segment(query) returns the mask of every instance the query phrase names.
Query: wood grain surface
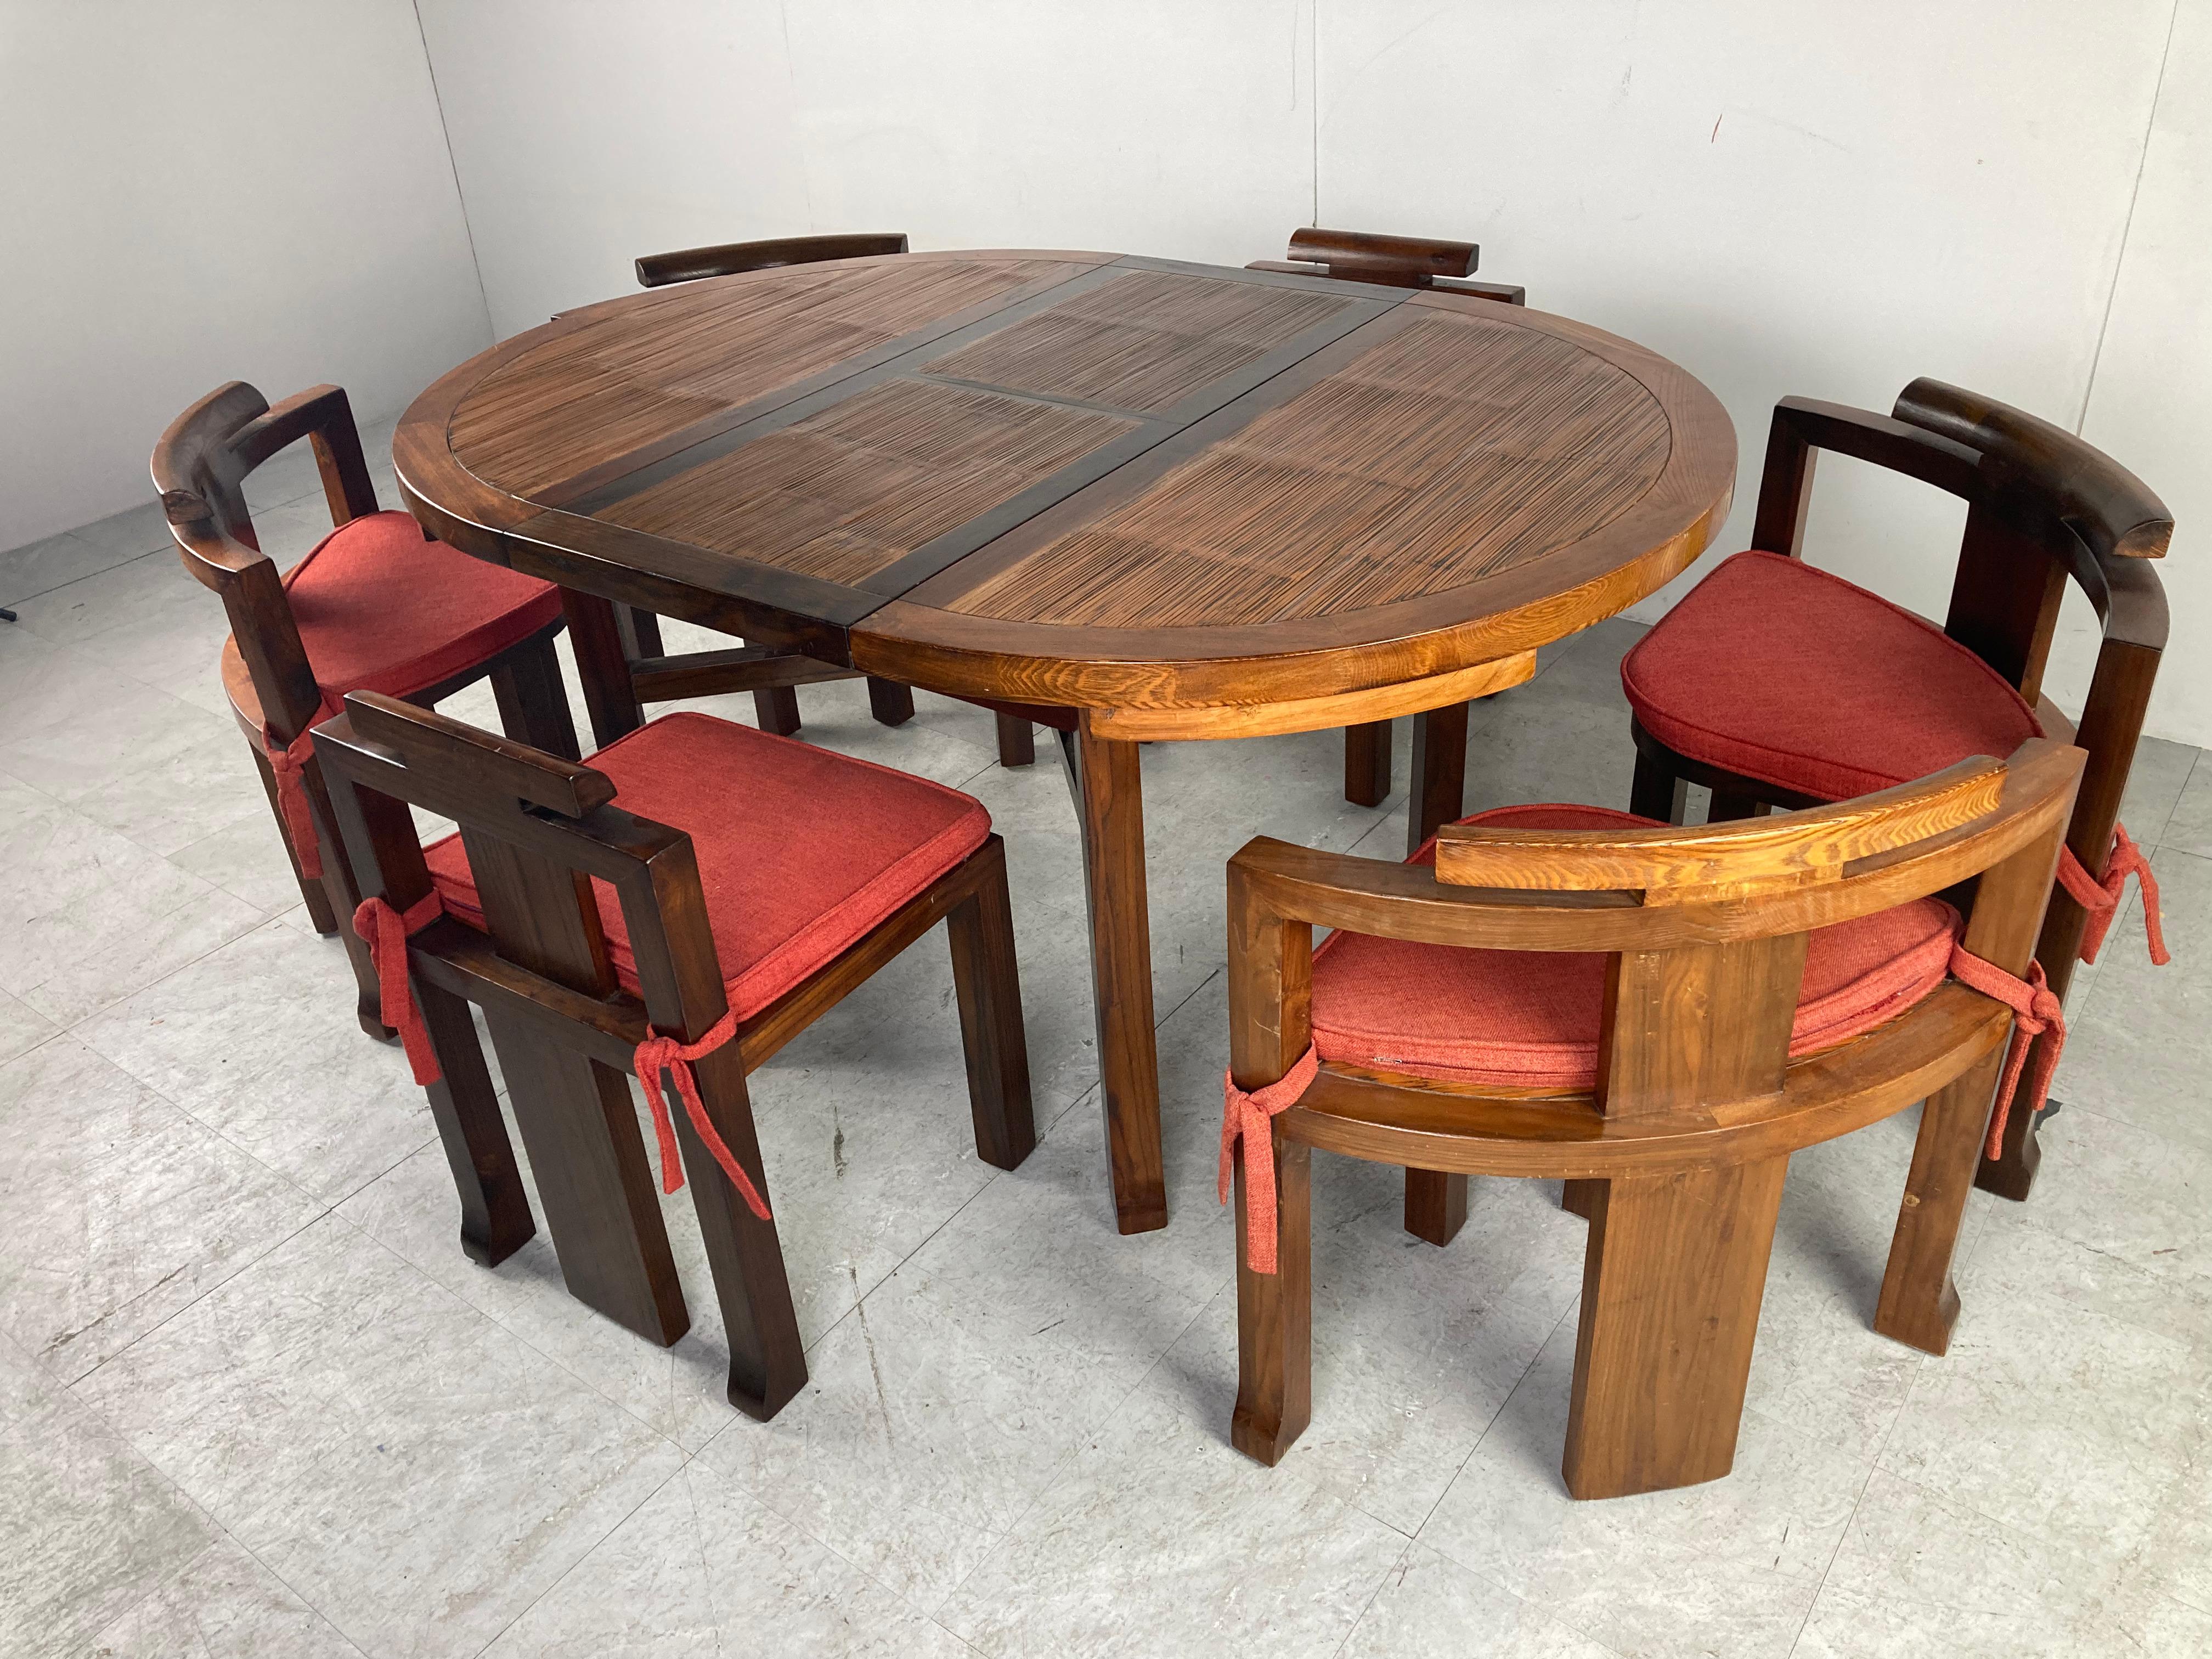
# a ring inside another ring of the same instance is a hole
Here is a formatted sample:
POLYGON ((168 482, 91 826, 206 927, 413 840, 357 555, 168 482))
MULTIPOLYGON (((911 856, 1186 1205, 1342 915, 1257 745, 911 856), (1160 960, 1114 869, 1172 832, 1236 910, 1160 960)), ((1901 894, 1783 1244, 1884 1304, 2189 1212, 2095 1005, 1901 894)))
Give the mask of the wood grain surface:
POLYGON ((1105 255, 1015 252, 890 257, 747 273, 649 292, 570 313, 447 375, 410 410, 394 444, 404 495, 433 532, 468 552, 647 608, 781 642, 901 682, 957 694, 1098 709, 1248 708, 1435 683, 1545 644, 1638 600, 1694 559, 1728 508, 1736 450, 1725 412, 1693 378, 1644 349, 1581 325, 1460 295, 1105 255))

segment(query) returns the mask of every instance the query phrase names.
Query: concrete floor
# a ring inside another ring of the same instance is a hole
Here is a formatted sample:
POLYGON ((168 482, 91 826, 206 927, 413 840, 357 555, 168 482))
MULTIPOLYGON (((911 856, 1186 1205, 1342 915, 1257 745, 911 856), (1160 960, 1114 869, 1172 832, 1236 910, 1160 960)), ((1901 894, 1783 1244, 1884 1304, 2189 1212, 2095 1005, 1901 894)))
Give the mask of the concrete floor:
MULTIPOLYGON (((2212 1054, 2212 769, 2193 748, 2146 742, 2125 817, 2156 859, 2177 963, 2151 970, 2131 911, 2075 992, 2074 1030, 2033 1201, 1972 1200, 1952 1352, 1929 1360, 1868 1329, 1913 1129, 1908 1117, 1800 1155, 1791 1170, 1735 1474, 1696 1490, 1572 1504, 1559 1478, 1583 1234, 1547 1183, 1479 1182, 1466 1231, 1440 1252, 1401 1234, 1394 1172, 1318 1158, 1313 1426, 1279 1469, 1258 1468, 1225 1443, 1236 1366, 1231 1225, 1212 1193, 1225 1037, 1222 863, 1255 832, 1389 858, 1402 847, 1402 792, 1376 811, 1342 803, 1334 736, 1147 749, 1145 759, 1171 1226, 1133 1240, 1113 1233, 1105 1189, 1075 832, 1057 765, 998 769, 987 714, 927 696, 907 728, 875 727, 854 683, 804 690, 807 738, 970 789, 1007 837, 1042 1144, 1020 1171, 998 1174, 972 1155, 945 947, 934 933, 756 1077, 754 1097, 813 1380, 771 1425, 722 1403, 724 1351, 685 1194, 666 1205, 696 1324, 672 1351, 657 1351, 569 1300, 542 1237, 495 1272, 463 1259, 443 1158, 400 1054, 359 1035, 340 948, 311 932, 215 672, 221 607, 180 571, 151 507, 0 557, 0 842, 12 894, 0 936, 0 1655, 985 1655, 1545 1656, 2201 1655, 2212 1651, 2212 1124, 2202 1071, 2212 1054)), ((1638 629, 1611 623, 1547 652, 1540 678, 1476 711, 1468 807, 1549 799, 1625 804, 1631 757, 1614 664, 1638 629)), ((288 563, 326 526, 310 468, 290 457, 255 480, 265 544, 288 563)), ((447 708, 492 725, 488 696, 447 708)))

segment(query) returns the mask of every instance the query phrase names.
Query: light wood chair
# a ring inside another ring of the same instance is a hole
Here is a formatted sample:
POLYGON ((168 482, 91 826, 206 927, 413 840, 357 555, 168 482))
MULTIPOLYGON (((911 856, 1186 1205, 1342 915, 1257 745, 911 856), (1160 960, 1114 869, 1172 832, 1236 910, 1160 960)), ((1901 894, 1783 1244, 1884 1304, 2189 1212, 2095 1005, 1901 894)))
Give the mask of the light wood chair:
POLYGON ((553 642, 563 626, 559 590, 550 584, 467 557, 431 541, 405 512, 380 511, 346 393, 335 385, 313 387, 271 407, 253 386, 234 380, 193 404, 168 428, 152 453, 151 474, 186 571, 222 598, 233 629, 220 656, 222 683, 266 792, 308 913, 319 933, 343 937, 360 985, 360 1021, 373 1036, 391 1036, 377 1015, 376 984, 362 944, 340 925, 359 898, 334 836, 307 734, 353 689, 379 690, 426 708, 488 677, 508 734, 574 760, 578 747, 553 642), (254 470, 303 438, 312 442, 334 532, 288 574, 262 551, 240 486, 254 470))
MULTIPOLYGON (((1940 1355, 1958 1310, 1949 1266, 1978 1150, 2015 1085, 2028 1045, 2008 1036, 2041 1030, 2057 1012, 2030 963, 2081 768, 2079 750, 2039 737, 2000 762, 1980 757, 1873 797, 1756 821, 1681 829, 1595 808, 1509 808, 1440 831, 1433 867, 1376 862, 1258 839, 1232 859, 1229 872, 1231 1043, 1223 1176, 1237 1188, 1241 1379, 1231 1435, 1241 1450, 1272 1465, 1308 1425, 1310 1402, 1310 1148, 1404 1166, 1443 1194, 1470 1173, 1563 1179, 1589 1226, 1564 1476, 1576 1498, 1620 1496, 1714 1480, 1730 1468, 1783 1180, 1790 1153, 1926 1102, 1874 1323, 1885 1335, 1940 1355), (1964 921, 1942 900, 1969 883, 1964 921), (1316 951, 1315 927, 1340 929, 1316 951)), ((2039 1073, 2010 1115, 2031 1110, 2039 1073)))
MULTIPOLYGON (((1480 250, 1473 243, 1302 227, 1291 234, 1286 259, 1253 261, 1245 268, 1392 286, 1467 294, 1510 305, 1526 305, 1525 288, 1473 280, 1480 250)), ((1463 800, 1468 705, 1462 703, 1415 715, 1407 844, 1410 854, 1442 824, 1458 817, 1463 800)), ((1345 728, 1345 797, 1367 807, 1381 805, 1391 784, 1393 738, 1391 723, 1381 720, 1345 728)))
MULTIPOLYGON (((2033 734, 2078 743, 2088 757, 2038 955, 2062 1000, 2076 959, 2094 959, 2130 872, 2140 873, 2154 959, 2166 959, 2153 876, 2118 818, 2167 633, 2167 607, 2154 564, 2170 540, 2172 516, 2141 480, 2070 432, 1974 393, 1924 378, 1906 386, 1890 416, 1804 398, 1786 398, 1775 409, 1750 550, 1723 562, 1649 633, 1621 665, 1638 750, 1632 810, 1679 822, 1686 782, 1710 786, 1715 821, 1832 800, 1893 785, 1978 752, 2002 752, 2033 734), (1805 562, 1802 556, 1815 463, 1821 450, 1853 457, 1928 483, 1968 503, 1947 620, 1942 629, 1805 562), (2041 684, 2066 582, 2070 576, 2095 607, 2104 634, 2079 726, 2043 696, 2041 684)), ((2026 1198, 2040 1158, 2033 1115, 2019 1115, 2002 1152, 1981 1167, 1979 1185, 2004 1197, 2026 1198)))
POLYGON ((771 1418, 805 1381, 805 1364, 757 1142, 746 1076, 941 920, 947 922, 978 1156, 1000 1169, 1018 1166, 1036 1141, 1002 844, 979 802, 942 786, 697 713, 665 715, 578 764, 385 697, 358 694, 313 738, 364 900, 356 922, 376 944, 385 1003, 428 1096, 460 1200, 464 1251, 494 1265, 532 1236, 533 1222, 467 1006, 483 1008, 568 1286, 580 1300, 659 1344, 673 1343, 690 1324, 627 1085, 636 1075, 656 1118, 664 1192, 690 1182, 732 1352, 727 1397, 751 1416, 771 1418), (410 806, 453 818, 459 834, 424 849, 410 806), (684 1109, 667 1109, 664 1070, 684 1109))

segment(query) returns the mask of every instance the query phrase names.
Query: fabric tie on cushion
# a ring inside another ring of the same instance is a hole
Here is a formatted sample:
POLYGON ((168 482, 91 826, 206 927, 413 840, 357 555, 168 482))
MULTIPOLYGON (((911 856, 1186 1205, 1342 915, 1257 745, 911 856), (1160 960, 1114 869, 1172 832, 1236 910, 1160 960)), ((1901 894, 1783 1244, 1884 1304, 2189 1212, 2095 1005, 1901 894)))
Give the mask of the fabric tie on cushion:
POLYGON ((662 1089, 659 1073, 665 1068, 672 1074, 694 1129, 755 1216, 764 1222, 772 1218, 768 1205, 715 1128, 705 1109, 690 1064, 722 1047, 737 1033, 735 1011, 728 1011, 697 1042, 686 1046, 678 1039, 658 1033, 636 1047, 633 1066, 645 1092, 656 1131, 665 1194, 673 1194, 684 1186, 684 1176, 671 1115, 662 1089))
POLYGON ((323 873, 319 844, 305 785, 304 766, 313 752, 312 729, 335 712, 326 702, 289 746, 282 744, 264 724, 262 741, 276 784, 279 809, 302 874, 310 879, 319 879, 323 873))
POLYGON ((2115 823, 2112 846, 2101 881, 2091 874, 2069 848, 2063 848, 2058 869, 2060 884, 2087 914, 2079 952, 2081 962, 2094 964, 2117 912, 2128 874, 2137 876, 2149 954, 2154 965, 2166 966, 2171 958, 2163 937, 2159 890, 2150 864, 2122 824, 2115 823))
POLYGON ((1303 1055, 1279 1080, 1249 1091, 1239 1089, 1231 1072, 1224 1072, 1224 1109, 1218 1189, 1218 1200, 1226 1204, 1233 1184, 1234 1150, 1240 1139, 1245 1148, 1246 1178, 1247 1262, 1253 1272, 1273 1275, 1277 1270, 1278 1200, 1273 1161, 1271 1118, 1295 1103, 1316 1076, 1320 1063, 1319 1050, 1310 1043, 1303 1055))
POLYGON ((442 1074, 410 981, 406 940, 444 914, 441 896, 433 890, 401 914, 380 896, 364 899, 352 918, 355 933, 367 944, 379 981, 381 1023, 398 1031, 416 1084, 426 1087, 441 1080, 442 1074))
POLYGON ((2062 1003, 2050 990, 2040 963, 2032 962, 2025 981, 1954 945, 1950 966, 1952 975, 1969 988, 2011 1006, 2016 1016, 2006 1064, 1999 1083, 1984 1152, 1988 1158, 2000 1158, 2011 1104, 2030 1048, 2036 1049, 2036 1066, 2029 1079, 2027 1108, 2032 1113, 2042 1110, 2067 1036, 2062 1003), (2051 1041, 2039 1046, 2034 1041, 2048 1032, 2051 1041))

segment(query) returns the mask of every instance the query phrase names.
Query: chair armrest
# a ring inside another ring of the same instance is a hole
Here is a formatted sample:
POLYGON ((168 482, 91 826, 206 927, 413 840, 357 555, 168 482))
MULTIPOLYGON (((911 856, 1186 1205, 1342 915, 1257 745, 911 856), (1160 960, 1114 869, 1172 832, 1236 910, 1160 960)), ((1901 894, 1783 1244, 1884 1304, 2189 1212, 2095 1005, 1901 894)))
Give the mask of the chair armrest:
POLYGON ((1580 939, 1546 943, 1547 933, 1571 930, 1574 915, 1640 910, 1636 896, 1621 892, 1534 892, 1440 884, 1430 866, 1367 859, 1259 837, 1247 843, 1230 862, 1270 914, 1288 921, 1411 941, 1477 948, 1519 949, 1589 949, 1580 939))

